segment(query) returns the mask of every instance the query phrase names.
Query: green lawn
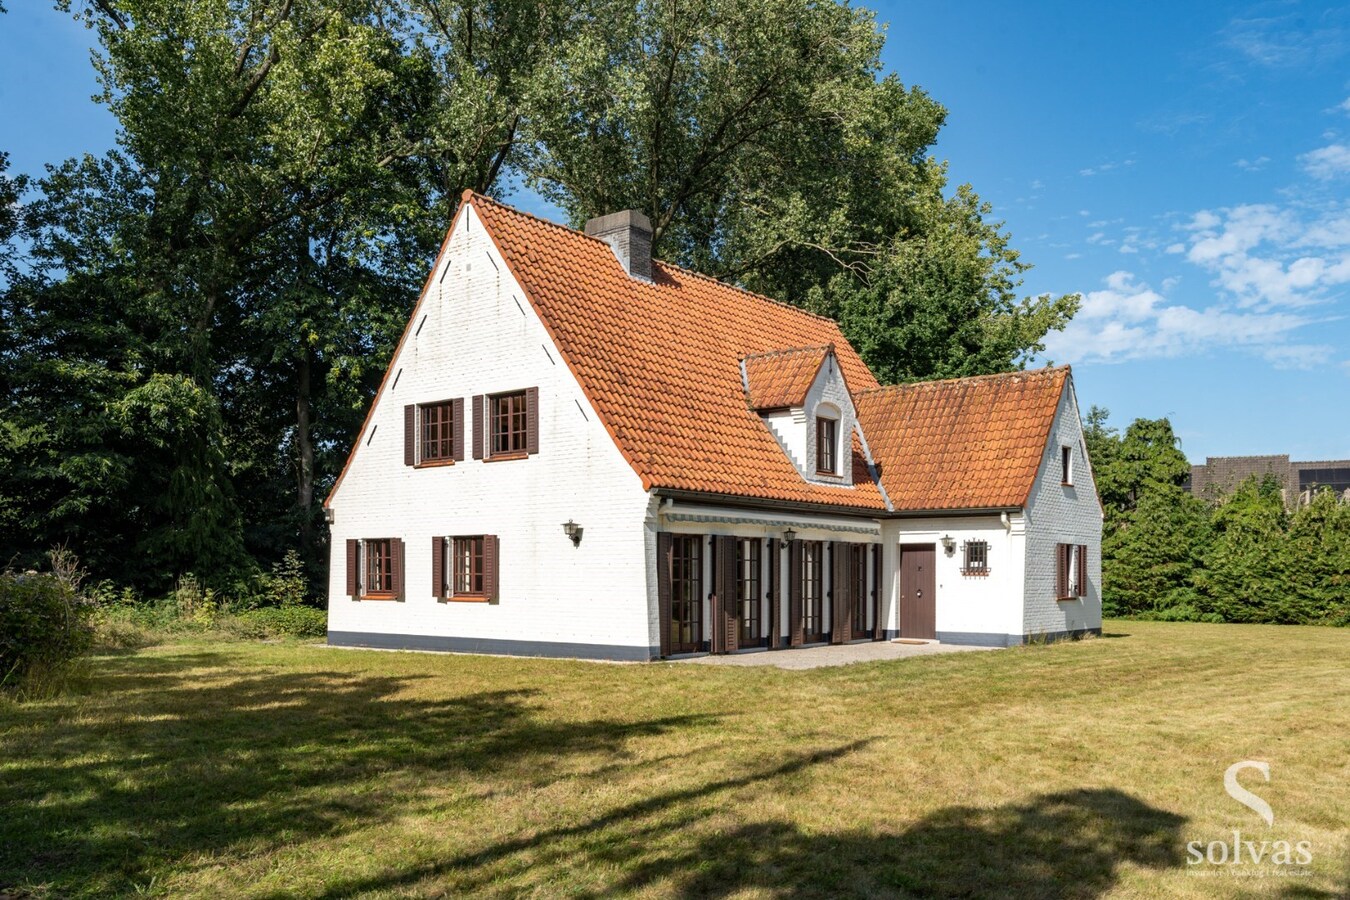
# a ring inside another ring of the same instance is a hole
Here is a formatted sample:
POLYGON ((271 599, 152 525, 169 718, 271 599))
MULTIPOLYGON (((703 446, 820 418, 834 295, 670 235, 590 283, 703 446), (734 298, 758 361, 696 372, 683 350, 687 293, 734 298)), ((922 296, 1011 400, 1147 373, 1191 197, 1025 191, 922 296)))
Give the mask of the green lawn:
POLYGON ((309 644, 189 643, 97 658, 82 689, 57 701, 0 706, 0 897, 146 893, 178 896, 687 895, 798 897, 837 895, 1089 897, 1101 895, 1337 897, 1350 892, 1350 629, 1107 622, 1107 637, 1077 643, 905 660, 803 672, 669 664, 625 665, 335 650, 309 644), (1231 841, 1234 828, 1251 840, 1311 841, 1313 862, 1302 877, 1268 877, 1273 867, 1187 865, 1187 841, 1231 841), (1274 807, 1273 828, 1223 792, 1223 770, 1244 758, 1270 762, 1270 784, 1249 770, 1241 780, 1274 807))

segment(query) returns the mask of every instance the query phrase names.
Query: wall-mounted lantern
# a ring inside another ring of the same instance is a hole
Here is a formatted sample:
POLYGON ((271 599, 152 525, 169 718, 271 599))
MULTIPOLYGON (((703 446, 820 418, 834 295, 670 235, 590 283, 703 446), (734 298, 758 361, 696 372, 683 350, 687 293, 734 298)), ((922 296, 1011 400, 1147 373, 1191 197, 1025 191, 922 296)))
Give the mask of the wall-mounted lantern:
POLYGON ((953 556, 956 546, 955 540, 949 535, 944 535, 940 540, 947 556, 953 556))
POLYGON ((574 546, 578 546, 582 538, 583 530, 582 526, 570 519, 562 526, 566 536, 573 542, 574 546))
POLYGON ((786 548, 797 538, 797 532, 793 529, 789 527, 783 533, 783 538, 781 543, 781 547, 786 548))

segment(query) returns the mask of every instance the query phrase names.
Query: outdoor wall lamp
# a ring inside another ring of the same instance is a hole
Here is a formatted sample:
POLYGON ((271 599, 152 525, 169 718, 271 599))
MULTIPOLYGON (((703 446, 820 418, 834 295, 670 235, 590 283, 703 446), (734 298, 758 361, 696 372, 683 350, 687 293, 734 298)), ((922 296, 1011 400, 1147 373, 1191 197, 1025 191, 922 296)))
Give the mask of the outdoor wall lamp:
POLYGON ((781 543, 781 547, 786 548, 796 539, 797 533, 793 528, 787 528, 783 533, 783 538, 781 543))
POLYGON ((949 535, 945 535, 940 539, 946 555, 950 556, 954 554, 956 544, 954 539, 949 535))
POLYGON ((565 535, 573 542, 574 546, 578 546, 581 540, 583 532, 583 527, 570 519, 562 525, 565 535))

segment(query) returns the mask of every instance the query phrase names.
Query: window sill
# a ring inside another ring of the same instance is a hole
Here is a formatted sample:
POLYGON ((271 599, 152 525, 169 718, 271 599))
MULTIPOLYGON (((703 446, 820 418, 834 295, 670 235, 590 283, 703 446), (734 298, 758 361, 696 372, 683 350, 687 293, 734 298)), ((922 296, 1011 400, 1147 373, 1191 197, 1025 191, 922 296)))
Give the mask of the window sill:
POLYGON ((1074 596, 1068 597, 1060 597, 1056 598, 1056 602, 1075 602, 1083 599, 1082 597, 1074 596))
POLYGON ((964 576, 977 577, 988 577, 991 570, 987 569, 962 569, 960 573, 964 576))
POLYGON ((449 466, 454 465, 457 461, 453 459, 437 459, 417 463, 414 467, 419 469, 424 468, 431 468, 449 466))
POLYGON ((517 452, 495 454, 485 457, 483 462, 491 462, 522 459, 528 458, 529 455, 527 451, 515 451, 517 452))
POLYGON ((372 593, 360 595, 357 599, 362 600, 389 601, 395 601, 399 599, 397 595, 390 593, 381 592, 379 593, 372 593))
POLYGON ((487 603, 491 601, 489 596, 482 594, 456 594, 440 598, 441 602, 487 603))
POLYGON ((831 470, 825 470, 819 469, 816 471, 816 475, 820 476, 837 477, 841 477, 838 472, 831 470))
POLYGON ((1070 481, 1062 481, 1061 484, 1062 487, 1073 487, 1074 483, 1070 481))

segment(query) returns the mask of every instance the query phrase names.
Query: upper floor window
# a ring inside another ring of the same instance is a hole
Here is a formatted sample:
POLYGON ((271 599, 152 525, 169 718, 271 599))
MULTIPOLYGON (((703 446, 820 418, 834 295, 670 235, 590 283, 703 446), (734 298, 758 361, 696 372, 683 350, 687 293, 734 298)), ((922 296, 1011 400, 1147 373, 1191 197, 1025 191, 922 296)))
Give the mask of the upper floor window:
POLYGON ((1068 445, 1061 446, 1061 482, 1065 485, 1073 485, 1073 456, 1071 447, 1068 445))
POLYGON ((818 416, 816 431, 816 456, 818 473, 832 475, 837 474, 837 456, 836 452, 838 423, 836 419, 818 416))
POLYGON ((494 455, 526 452, 528 420, 526 405, 526 396, 524 391, 491 396, 490 420, 491 424, 491 448, 490 452, 494 455))
POLYGON ((410 404, 404 407, 404 464, 410 466, 437 465, 463 459, 463 398, 426 404, 410 404))
POLYGON ((420 462, 427 462, 451 460, 455 457, 454 438, 454 401, 419 406, 421 417, 421 431, 420 462))

